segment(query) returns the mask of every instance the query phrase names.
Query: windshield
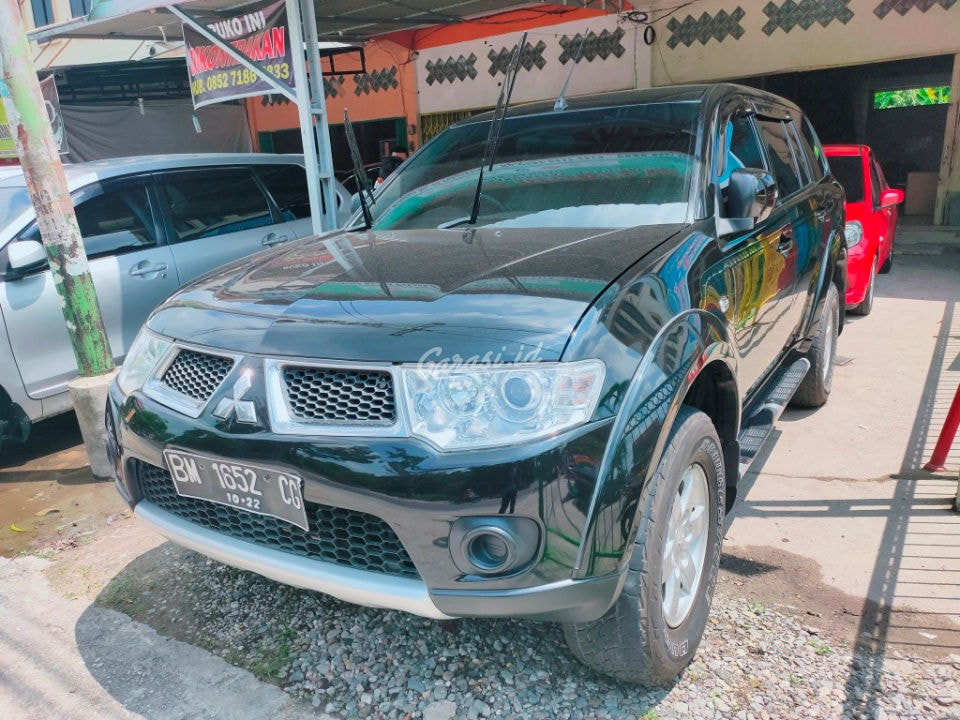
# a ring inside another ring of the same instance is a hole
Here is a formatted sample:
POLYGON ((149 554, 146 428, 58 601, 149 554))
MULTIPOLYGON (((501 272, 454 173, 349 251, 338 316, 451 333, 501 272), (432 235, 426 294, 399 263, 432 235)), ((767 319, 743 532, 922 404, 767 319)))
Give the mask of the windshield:
POLYGON ((828 160, 832 173, 844 188, 847 202, 862 202, 864 198, 863 165, 861 156, 830 156, 828 160))
MULTIPOLYGON (((686 220, 699 102, 649 104, 557 112, 506 119, 493 170, 485 173, 477 225, 504 227, 572 227, 617 228, 682 222, 686 220)), ((490 127, 489 122, 478 122, 446 130, 405 163, 377 196, 372 211, 374 230, 451 227, 469 222, 480 166, 490 127)))
POLYGON ((30 198, 26 187, 7 187, 5 188, 0 188, 0 227, 6 226, 22 214, 27 211, 32 207, 30 198))

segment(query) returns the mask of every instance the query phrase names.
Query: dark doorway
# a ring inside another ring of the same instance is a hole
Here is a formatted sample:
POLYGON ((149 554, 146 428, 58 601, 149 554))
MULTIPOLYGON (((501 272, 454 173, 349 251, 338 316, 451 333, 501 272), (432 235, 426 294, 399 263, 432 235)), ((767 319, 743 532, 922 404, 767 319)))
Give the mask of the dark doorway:
POLYGON ((870 145, 881 163, 890 184, 906 190, 909 173, 938 173, 941 159, 948 107, 945 103, 914 106, 880 108, 874 97, 880 91, 950 86, 953 63, 952 54, 915 59, 853 66, 823 70, 744 78, 740 82, 769 91, 793 100, 808 114, 824 143, 854 143, 870 145))
MULTIPOLYGON (((406 132, 406 121, 402 117, 389 119, 353 122, 359 150, 365 165, 377 163, 381 160, 380 145, 383 140, 396 144, 404 143, 406 132)), ((301 131, 297 128, 269 133, 260 133, 260 146, 262 151, 282 153, 302 153, 301 131)), ((330 124, 330 131, 333 161, 335 173, 341 180, 352 172, 352 164, 343 124, 330 124)))

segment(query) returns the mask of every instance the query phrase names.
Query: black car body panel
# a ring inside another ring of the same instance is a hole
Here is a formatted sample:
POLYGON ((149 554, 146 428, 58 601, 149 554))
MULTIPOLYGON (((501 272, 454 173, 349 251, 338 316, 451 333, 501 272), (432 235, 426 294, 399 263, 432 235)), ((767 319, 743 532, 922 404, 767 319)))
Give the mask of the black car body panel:
POLYGON ((147 326, 158 333, 184 341, 238 352, 383 362, 418 362, 439 345, 456 344, 456 352, 464 358, 491 353, 487 361, 513 362, 534 352, 539 360, 559 360, 573 327, 593 301, 621 272, 679 230, 679 226, 654 226, 637 232, 583 229, 488 229, 370 232, 308 239, 259 256, 259 262, 234 262, 173 297, 152 315, 147 326))
MULTIPOLYGON (((719 149, 727 125, 769 123, 787 129, 801 111, 771 95, 731 85, 614 94, 570 101, 572 109, 672 101, 701 103, 693 144, 687 222, 614 229, 558 227, 521 229, 488 225, 444 229, 360 230, 308 239, 219 269, 172 297, 148 321, 150 331, 187 347, 238 355, 237 364, 194 418, 141 393, 111 389, 108 420, 121 491, 135 508, 144 498, 139 479, 143 463, 162 469, 167 446, 301 475, 307 503, 367 514, 387 523, 407 551, 435 609, 446 615, 522 615, 557 620, 593 620, 606 612, 619 593, 638 527, 637 499, 659 465, 674 419, 683 403, 694 402, 713 419, 724 447, 725 475, 732 491, 738 481, 738 436, 742 416, 762 400, 762 389, 780 366, 806 351, 817 329, 823 300, 831 282, 844 289, 843 192, 814 155, 793 158, 801 184, 753 228, 719 234, 725 159, 719 149), (274 411, 260 379, 271 357, 293 362, 334 362, 391 368, 424 362, 461 364, 566 363, 602 359, 606 372, 592 418, 577 427, 534 441, 485 449, 446 451, 410 434, 279 434, 268 420, 274 411), (466 518, 533 520, 540 534, 527 563, 498 577, 463 572, 451 543, 455 526, 466 518), (258 423, 215 415, 217 406, 241 400, 252 403, 258 423), (246 372, 255 382, 240 394, 236 382, 246 372)), ((511 111, 518 118, 554 112, 544 105, 511 111)), ((384 192, 402 179, 406 164, 384 185, 384 192)), ((490 121, 481 115, 465 124, 490 121)))

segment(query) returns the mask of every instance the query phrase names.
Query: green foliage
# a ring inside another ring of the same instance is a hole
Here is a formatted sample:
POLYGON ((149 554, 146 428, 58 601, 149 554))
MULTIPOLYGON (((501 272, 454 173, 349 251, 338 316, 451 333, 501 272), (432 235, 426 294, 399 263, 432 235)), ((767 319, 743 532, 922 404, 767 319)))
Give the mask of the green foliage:
POLYGON ((888 109, 945 104, 950 103, 950 86, 941 86, 879 91, 874 93, 874 109, 883 110, 888 109))

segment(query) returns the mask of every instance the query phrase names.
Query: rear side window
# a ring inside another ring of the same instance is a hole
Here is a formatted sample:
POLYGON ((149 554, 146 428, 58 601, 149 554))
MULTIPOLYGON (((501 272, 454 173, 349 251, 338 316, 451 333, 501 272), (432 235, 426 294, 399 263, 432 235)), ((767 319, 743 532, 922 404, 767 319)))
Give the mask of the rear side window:
POLYGON ((298 165, 278 165, 256 170, 259 176, 276 203, 284 220, 291 220, 307 218, 311 217, 309 194, 306 181, 306 173, 304 168, 298 165))
POLYGON ((160 183, 161 193, 169 208, 174 242, 188 241, 252 229, 273 224, 273 218, 266 198, 248 169, 203 172, 166 179, 160 183))
POLYGON ((864 201, 864 188, 862 160, 861 156, 832 156, 829 160, 831 172, 845 190, 847 202, 855 203, 864 201))
POLYGON ((109 190, 100 195, 80 203, 76 208, 76 216, 87 255, 90 259, 133 251, 157 245, 157 241, 152 213, 145 186, 134 186, 121 189, 109 190))
POLYGON ((827 162, 821 145, 808 119, 804 117, 802 121, 796 125, 799 130, 799 135, 801 147, 808 160, 808 164, 813 175, 814 182, 817 182, 825 176, 827 171, 827 162))
POLYGON ((757 124, 769 158, 772 165, 772 171, 780 186, 780 193, 782 197, 788 196, 799 190, 802 185, 798 167, 788 140, 784 123, 779 121, 759 120, 757 124))

